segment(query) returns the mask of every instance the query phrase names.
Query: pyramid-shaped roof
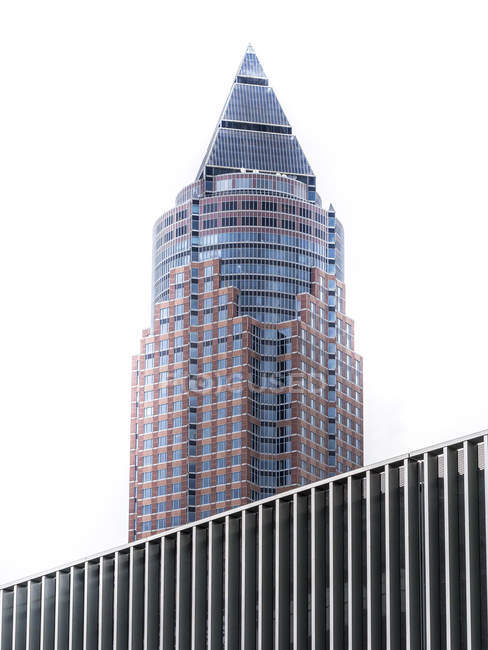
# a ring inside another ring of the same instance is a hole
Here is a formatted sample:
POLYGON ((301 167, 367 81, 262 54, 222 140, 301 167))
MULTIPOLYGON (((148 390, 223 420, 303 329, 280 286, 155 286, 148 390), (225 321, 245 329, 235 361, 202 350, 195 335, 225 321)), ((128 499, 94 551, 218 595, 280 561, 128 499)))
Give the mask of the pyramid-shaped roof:
POLYGON ((315 176, 296 138, 281 106, 252 47, 248 46, 239 68, 229 95, 208 149, 198 173, 197 179, 204 177, 208 167, 218 168, 219 172, 238 169, 257 170, 261 172, 278 172, 303 176, 315 176))
POLYGON ((251 44, 249 44, 238 71, 237 76, 246 77, 250 77, 258 79, 268 80, 251 44))

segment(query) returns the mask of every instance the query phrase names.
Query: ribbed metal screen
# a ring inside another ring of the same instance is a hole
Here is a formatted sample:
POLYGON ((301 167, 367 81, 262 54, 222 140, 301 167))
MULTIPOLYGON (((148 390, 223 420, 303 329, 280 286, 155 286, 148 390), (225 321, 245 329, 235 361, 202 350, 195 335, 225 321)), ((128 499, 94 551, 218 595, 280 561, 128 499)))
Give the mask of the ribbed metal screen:
POLYGON ((313 172, 295 136, 273 133, 227 129, 220 128, 218 132, 210 153, 204 164, 218 167, 255 169, 263 171, 276 171, 295 174, 313 175, 313 172))
POLYGON ((290 125, 281 106, 278 101, 272 88, 268 86, 261 86, 241 84, 234 84, 223 118, 223 120, 234 120, 252 123, 259 123, 279 125, 290 125))
POLYGON ((3 588, 1 592, 1 650, 50 649, 90 650, 95 649, 241 648, 247 650, 277 648, 350 650, 487 648, 486 484, 484 472, 488 459, 488 436, 478 435, 326 480, 180 529, 3 588))

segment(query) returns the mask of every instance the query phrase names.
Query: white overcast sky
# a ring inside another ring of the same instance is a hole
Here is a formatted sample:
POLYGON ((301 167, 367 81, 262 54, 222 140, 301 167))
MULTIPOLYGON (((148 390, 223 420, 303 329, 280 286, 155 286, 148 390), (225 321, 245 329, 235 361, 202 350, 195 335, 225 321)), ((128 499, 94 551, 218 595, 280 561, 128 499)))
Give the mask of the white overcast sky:
POLYGON ((488 117, 486 12, 483 1, 423 1, 219 2, 5 0, 0 10, 0 275, 1 279, 0 584, 127 541, 129 391, 131 355, 138 350, 140 331, 150 323, 151 226, 161 212, 172 207, 177 191, 193 180, 248 41, 252 42, 313 168, 324 201, 332 201, 345 228, 348 312, 356 321, 358 349, 365 357, 365 438, 367 463, 488 427, 487 368, 488 117))

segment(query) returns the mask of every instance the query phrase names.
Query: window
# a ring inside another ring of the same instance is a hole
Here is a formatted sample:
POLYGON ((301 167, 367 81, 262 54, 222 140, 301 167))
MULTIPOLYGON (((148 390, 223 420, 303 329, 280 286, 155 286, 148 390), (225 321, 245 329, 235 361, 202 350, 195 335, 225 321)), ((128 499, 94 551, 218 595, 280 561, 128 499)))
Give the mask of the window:
POLYGON ((203 477, 201 480, 201 486, 202 488, 206 488, 210 487, 211 483, 210 481, 211 481, 210 477, 203 477))
POLYGON ((209 504, 211 495, 210 493, 206 493, 201 495, 200 502, 202 504, 209 504))
POLYGON ((232 449, 242 448, 242 439, 240 438, 236 438, 232 439, 232 449))
POLYGON ((219 485, 224 485, 226 482, 226 476, 225 474, 221 474, 216 476, 216 484, 219 485))
POLYGON ((211 437, 211 427, 203 427, 202 430, 202 438, 206 438, 211 437))
POLYGON ((231 491, 231 499, 236 499, 241 498, 241 488, 233 488, 231 491))
POLYGON ((142 522, 142 531, 145 532, 151 531, 152 527, 152 522, 150 521, 146 521, 142 522))
POLYGON ((182 521, 182 518, 179 514, 178 516, 172 516, 171 519, 171 526, 177 526, 181 525, 182 521))
POLYGON ((218 502, 226 501, 225 500, 226 498, 225 491, 217 491, 216 496, 217 503, 218 502))
POLYGON ((240 454, 238 455, 233 455, 232 458, 232 464, 233 466, 238 465, 240 465, 242 461, 241 459, 241 455, 240 454))
POLYGON ((152 471, 148 472, 143 472, 142 477, 142 482, 148 482, 152 481, 152 477, 153 475, 152 471))
POLYGON ((225 468, 226 466, 226 459, 225 457, 223 458, 218 458, 216 461, 216 465, 217 469, 225 468))
POLYGON ((144 499, 153 497, 152 496, 152 488, 143 488, 142 493, 142 498, 144 499))
POLYGON ((157 487, 157 495, 160 496, 165 496, 167 493, 166 485, 162 485, 157 487))
POLYGON ((152 505, 150 504, 148 505, 143 505, 141 509, 141 514, 144 515, 152 514, 152 505))
POLYGON ((206 461, 202 461, 201 466, 201 471, 209 471, 211 468, 211 464, 209 460, 204 460, 206 461))
POLYGON ((218 441, 217 444, 217 449, 216 447, 217 452, 221 452, 226 450, 226 442, 224 441, 218 441))
POLYGON ((242 365, 242 358, 239 354, 239 356, 236 356, 232 357, 232 364, 234 367, 242 365))
POLYGON ((142 466, 147 466, 152 464, 152 456, 143 456, 142 459, 142 466))
POLYGON ((211 445, 212 444, 203 444, 202 447, 202 455, 206 455, 211 453, 212 450, 211 445))

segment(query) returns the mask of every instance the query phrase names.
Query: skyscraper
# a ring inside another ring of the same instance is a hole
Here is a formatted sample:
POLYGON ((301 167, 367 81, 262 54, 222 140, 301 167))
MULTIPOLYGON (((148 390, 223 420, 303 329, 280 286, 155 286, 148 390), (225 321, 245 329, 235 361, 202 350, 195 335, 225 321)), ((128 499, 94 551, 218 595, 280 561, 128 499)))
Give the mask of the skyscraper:
POLYGON ((248 46, 195 181, 178 193, 175 206, 157 219, 153 231, 153 325, 143 332, 140 351, 133 359, 130 472, 129 540, 134 540, 162 529, 199 519, 363 464, 362 385, 362 359, 354 350, 354 323, 345 313, 344 258, 343 228, 332 206, 324 210, 316 186, 316 178, 253 49, 248 46))

